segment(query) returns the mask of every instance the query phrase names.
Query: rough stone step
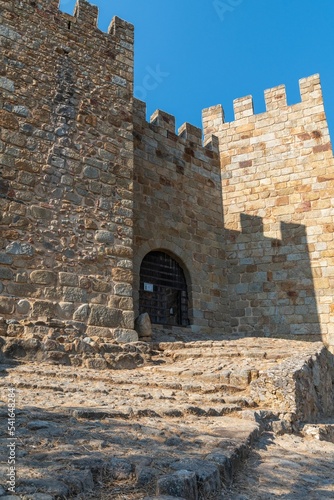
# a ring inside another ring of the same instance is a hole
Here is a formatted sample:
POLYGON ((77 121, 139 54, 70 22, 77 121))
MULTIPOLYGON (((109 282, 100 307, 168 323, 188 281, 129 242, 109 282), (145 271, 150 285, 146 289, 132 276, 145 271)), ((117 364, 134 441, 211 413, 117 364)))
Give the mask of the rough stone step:
MULTIPOLYGON (((202 416, 220 416, 241 411, 243 408, 255 406, 250 398, 235 398, 221 395, 213 400, 209 398, 200 398, 183 393, 173 396, 161 392, 157 393, 149 392, 134 394, 129 398, 128 391, 112 391, 108 392, 95 390, 87 391, 78 389, 71 391, 61 388, 56 388, 43 385, 23 383, 17 385, 19 390, 36 391, 41 399, 44 397, 46 401, 51 397, 52 390, 56 389, 53 394, 53 399, 63 411, 69 404, 77 406, 83 402, 91 404, 91 418, 99 418, 103 415, 112 418, 122 418, 129 419, 135 416, 168 417, 179 417, 191 414, 202 416), (71 397, 67 398, 70 393, 71 397)), ((28 402, 22 394, 21 398, 22 402, 28 402)))
POLYGON ((157 351, 164 351, 164 353, 175 351, 186 350, 192 351, 192 350, 197 349, 211 351, 215 349, 218 349, 228 354, 231 353, 237 353, 248 356, 258 355, 261 357, 265 357, 266 353, 273 352, 291 354, 291 352, 286 344, 279 339, 270 339, 270 340, 262 338, 244 338, 237 341, 226 340, 214 341, 207 341, 203 340, 184 342, 162 342, 158 343, 152 342, 150 344, 152 348, 157 351))
POLYGON ((198 380, 202 382, 213 382, 215 383, 222 382, 229 385, 231 379, 238 379, 241 385, 248 385, 253 380, 257 379, 259 375, 259 370, 253 366, 243 366, 242 364, 239 366, 232 365, 229 369, 221 364, 215 368, 200 366, 194 371, 193 367, 189 368, 183 365, 179 367, 174 365, 170 366, 150 367, 144 367, 143 370, 150 371, 158 376, 163 374, 164 378, 169 377, 184 379, 198 380))
POLYGON ((192 350, 185 349, 177 351, 164 351, 164 356, 168 359, 169 356, 173 361, 185 361, 191 359, 206 359, 211 358, 216 359, 220 362, 229 359, 235 360, 235 358, 246 359, 255 359, 275 362, 289 357, 288 353, 268 352, 259 351, 257 352, 253 351, 249 352, 231 351, 229 352, 215 348, 209 351, 197 348, 193 348, 192 350))
MULTIPOLYGON (((56 373, 49 371, 45 372, 42 370, 32 371, 27 367, 20 371, 20 377, 11 379, 17 388, 48 389, 55 392, 61 392, 65 390, 68 392, 76 392, 81 385, 85 386, 85 390, 89 390, 89 386, 93 391, 93 384, 104 384, 102 389, 97 386, 97 390, 112 390, 123 386, 128 389, 130 385, 133 391, 155 389, 190 392, 204 394, 224 393, 233 394, 244 391, 250 383, 252 375, 251 371, 238 372, 234 373, 222 373, 217 376, 208 375, 204 374, 197 379, 202 383, 189 382, 185 380, 175 381, 175 376, 165 377, 150 377, 146 372, 137 372, 135 376, 125 375, 118 377, 113 375, 110 377, 108 372, 104 375, 92 375, 88 383, 85 377, 85 372, 80 373, 75 376, 70 372, 64 373, 64 379, 71 379, 66 383, 61 384, 51 381, 56 378, 56 373), (220 382, 216 384, 209 383, 211 381, 220 382)), ((0 380, 0 386, 4 384, 4 380, 0 380)))
MULTIPOLYGON (((83 380, 78 380, 70 382, 65 381, 61 384, 50 381, 46 378, 36 381, 36 376, 26 374, 24 382, 17 379, 12 379, 12 383, 18 388, 28 388, 44 390, 49 390, 55 392, 63 392, 65 389, 68 393, 77 392, 82 385, 88 391, 95 391, 99 392, 124 389, 128 391, 130 385, 133 392, 146 390, 148 393, 150 389, 166 391, 170 391, 205 394, 213 394, 217 393, 226 394, 232 394, 244 392, 247 386, 240 383, 236 385, 225 383, 221 383, 216 385, 203 383, 197 384, 186 382, 182 383, 174 382, 169 382, 165 380, 156 381, 151 383, 145 379, 135 381, 122 379, 99 379, 97 388, 92 386, 93 382, 80 384, 83 380), (30 376, 32 380, 29 380, 30 376)), ((7 384, 0 380, 0 387, 7 384)), ((234 381, 239 383, 239 380, 234 381)))
POLYGON ((236 469, 247 456, 255 439, 259 436, 259 426, 253 422, 237 418, 208 416, 202 419, 190 413, 187 418, 162 419, 143 415, 128 422, 110 416, 101 421, 67 415, 67 419, 60 419, 56 407, 53 412, 40 408, 38 420, 33 420, 30 410, 23 410, 18 419, 17 434, 24 454, 20 455, 20 475, 17 482, 18 495, 47 494, 54 498, 60 497, 71 498, 75 495, 88 499, 104 498, 103 493, 99 493, 98 487, 101 480, 108 481, 108 498, 143 498, 149 494, 161 496, 164 488, 171 492, 175 485, 172 480, 183 476, 178 473, 186 467, 191 474, 193 487, 197 495, 207 498, 230 483, 236 469), (93 482, 97 477, 98 483, 93 482))
POLYGON ((145 408, 140 409, 132 408, 122 409, 92 408, 88 409, 74 410, 70 413, 76 418, 80 418, 90 420, 102 420, 108 418, 120 418, 127 419, 147 417, 154 418, 172 417, 179 418, 183 416, 194 415, 201 417, 220 417, 237 413, 242 411, 242 407, 237 405, 229 404, 231 405, 222 405, 215 407, 192 406, 178 407, 173 408, 169 407, 160 408, 151 404, 149 409, 145 408))

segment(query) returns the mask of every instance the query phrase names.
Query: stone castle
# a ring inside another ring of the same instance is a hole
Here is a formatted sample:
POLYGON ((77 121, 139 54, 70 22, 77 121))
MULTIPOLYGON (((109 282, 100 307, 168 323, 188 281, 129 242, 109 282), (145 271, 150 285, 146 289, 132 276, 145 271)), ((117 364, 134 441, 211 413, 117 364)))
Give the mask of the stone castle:
POLYGON ((152 322, 171 328, 179 326, 204 335, 214 332, 323 341, 334 346, 334 308, 332 291, 334 284, 334 162, 318 74, 300 80, 301 102, 288 107, 284 85, 265 91, 266 112, 254 116, 252 96, 234 100, 235 121, 226 123, 221 105, 203 110, 203 131, 185 122, 176 133, 174 117, 158 109, 147 122, 145 104, 133 97, 133 26, 115 16, 107 34, 97 28, 98 9, 84 0, 78 0, 73 17, 58 10, 58 0, 0 0, 1 86, 0 261, 0 315, 7 319, 37 321, 41 318, 52 318, 84 325, 86 334, 125 342, 138 339, 133 322, 140 313, 148 312, 152 322))

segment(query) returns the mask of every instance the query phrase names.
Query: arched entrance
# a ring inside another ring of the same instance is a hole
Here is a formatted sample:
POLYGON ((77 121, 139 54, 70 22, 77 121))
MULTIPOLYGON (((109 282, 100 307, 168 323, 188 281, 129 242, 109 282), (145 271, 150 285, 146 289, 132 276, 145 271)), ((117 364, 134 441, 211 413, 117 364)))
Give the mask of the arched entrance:
POLYGON ((186 326, 189 324, 188 313, 188 301, 187 284, 183 270, 179 264, 169 255, 161 251, 152 251, 145 256, 142 262, 140 270, 139 307, 139 314, 146 312, 149 314, 152 323, 173 326, 186 326))

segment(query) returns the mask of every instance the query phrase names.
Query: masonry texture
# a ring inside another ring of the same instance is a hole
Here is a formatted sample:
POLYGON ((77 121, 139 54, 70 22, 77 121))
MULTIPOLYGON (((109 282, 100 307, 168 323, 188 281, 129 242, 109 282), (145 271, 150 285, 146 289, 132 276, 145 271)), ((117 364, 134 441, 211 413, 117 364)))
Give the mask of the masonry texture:
POLYGON ((59 12, 57 0, 0 0, 0 39, 2 59, 0 70, 1 175, 0 180, 1 228, 0 251, 0 315, 7 319, 36 321, 44 317, 79 323, 87 335, 126 341, 137 340, 133 321, 140 311, 140 268, 143 258, 151 251, 166 252, 182 267, 187 281, 189 327, 196 333, 220 332, 317 340, 334 345, 334 305, 331 291, 334 285, 334 259, 333 157, 318 75, 300 80, 301 102, 292 106, 287 105, 284 85, 265 91, 267 112, 254 116, 251 96, 235 100, 235 121, 225 124, 222 106, 215 106, 203 111, 204 145, 201 130, 186 123, 176 133, 174 117, 158 109, 147 122, 145 104, 133 98, 133 26, 115 17, 107 34, 97 28, 97 8, 82 0, 78 0, 73 16, 59 12))
POLYGON ((334 344, 333 291, 334 282, 333 209, 334 168, 332 149, 324 109, 319 75, 299 80, 301 102, 292 106, 287 105, 285 86, 281 86, 265 91, 266 112, 254 116, 252 96, 234 100, 235 122, 224 124, 224 114, 220 105, 203 111, 204 134, 208 137, 213 133, 219 138, 220 160, 222 172, 222 189, 228 265, 228 294, 230 298, 230 312, 239 330, 252 331, 258 328, 266 334, 282 336, 292 334, 310 336, 322 333, 324 340, 334 344))
POLYGON ((9 316, 37 318, 41 316, 76 320, 88 324, 88 334, 128 339, 133 334, 132 273, 133 177, 132 104, 133 76, 133 27, 117 18, 111 23, 108 35, 96 29, 98 9, 84 1, 77 3, 74 18, 58 11, 58 1, 1 1, 1 49, 3 56, 1 68, 1 194, 1 288, 3 295, 0 306, 1 313, 9 316))

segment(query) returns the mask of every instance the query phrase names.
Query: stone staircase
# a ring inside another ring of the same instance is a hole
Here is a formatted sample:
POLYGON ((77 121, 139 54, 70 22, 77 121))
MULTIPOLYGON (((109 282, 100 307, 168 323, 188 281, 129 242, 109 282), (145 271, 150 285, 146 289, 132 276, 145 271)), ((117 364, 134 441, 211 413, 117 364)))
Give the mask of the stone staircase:
MULTIPOLYGON (((300 388, 292 375, 308 366, 308 391, 314 383, 313 371, 321 375, 328 369, 324 347, 320 344, 258 338, 249 339, 154 342, 143 347, 142 343, 117 346, 118 356, 145 352, 141 366, 133 366, 129 369, 101 370, 51 363, 22 362, 5 360, 0 373, 1 393, 8 387, 15 387, 17 395, 17 436, 20 441, 18 463, 20 474, 17 490, 21 497, 39 500, 38 493, 50 496, 44 500, 64 498, 142 499, 155 494, 170 495, 174 498, 200 499, 221 498, 266 423, 278 430, 292 430, 299 419, 296 395, 300 388), (290 378, 281 378, 290 369, 290 378), (42 459, 43 467, 36 467, 42 459)), ((6 401, 2 399, 2 413, 6 415, 6 401)))

